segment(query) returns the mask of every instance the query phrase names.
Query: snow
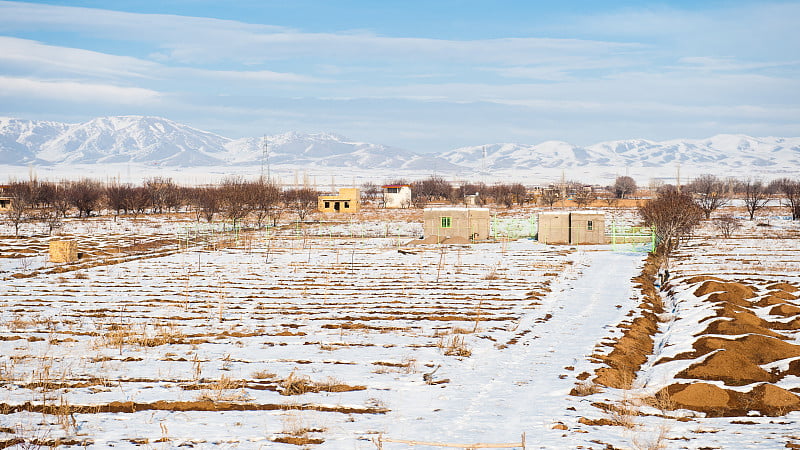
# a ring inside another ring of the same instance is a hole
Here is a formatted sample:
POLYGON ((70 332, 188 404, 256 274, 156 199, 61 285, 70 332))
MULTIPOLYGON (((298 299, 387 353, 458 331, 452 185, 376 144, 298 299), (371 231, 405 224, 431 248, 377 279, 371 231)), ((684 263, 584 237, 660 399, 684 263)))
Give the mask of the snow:
MULTIPOLYGON (((74 429, 59 424, 56 416, 24 411, 0 415, 1 440, 19 436, 73 437, 89 448, 132 447, 145 439, 155 447, 295 448, 271 441, 299 428, 324 441, 313 449, 373 449, 373 437, 445 442, 516 442, 524 432, 529 448, 641 448, 660 439, 669 448, 781 448, 795 438, 800 413, 778 417, 710 418, 682 410, 671 414, 690 418, 684 423, 644 405, 634 427, 586 425, 578 420, 610 417, 595 405, 646 396, 675 381, 675 374, 695 361, 653 362, 691 349, 692 337, 704 328, 712 305, 693 295, 696 286, 673 285, 656 339, 656 351, 640 371, 633 390, 606 389, 585 397, 569 395, 581 373, 593 373, 600 365, 597 359, 642 300, 632 278, 641 273, 645 253, 611 251, 609 246, 548 246, 527 239, 459 246, 420 246, 405 254, 396 251, 421 232, 421 223, 396 219, 311 224, 242 234, 237 239, 186 219, 139 218, 68 220, 64 236, 79 239, 89 258, 74 266, 49 264, 45 256, 47 238, 39 235, 21 241, 4 236, 0 270, 4 285, 0 297, 0 405, 48 404, 99 405, 128 401, 143 405, 142 411, 122 413, 76 412, 74 429), (280 395, 280 382, 294 372, 313 381, 365 386, 365 390, 280 395), (176 411, 149 408, 159 402, 194 402, 203 397, 228 399, 264 410, 176 411), (445 346, 461 338, 470 356, 445 355, 445 346), (141 345, 134 338, 173 337, 162 344, 141 345), (132 333, 121 346, 110 342, 118 329, 132 333), (240 383, 233 389, 213 388, 223 378, 240 383), (205 245, 185 241, 186 236, 200 233, 205 245), (132 251, 134 237, 140 246, 157 245, 143 252, 132 251), (45 389, 36 382, 67 383, 45 389), (434 385, 424 382, 430 372, 434 385)), ((712 239, 713 228, 702 229, 671 261, 674 280, 710 273, 730 280, 757 280, 759 287, 779 280, 800 284, 800 265, 796 223, 772 217, 767 228, 747 223, 734 240, 712 239)), ((784 377, 779 386, 797 388, 800 377, 784 377)), ((530 210, 509 210, 505 217, 526 217, 530 210)), ((633 220, 630 212, 615 211, 621 223, 633 220)), ((787 367, 791 360, 780 360, 763 368, 787 367)), ((725 388, 746 391, 753 386, 725 388)))

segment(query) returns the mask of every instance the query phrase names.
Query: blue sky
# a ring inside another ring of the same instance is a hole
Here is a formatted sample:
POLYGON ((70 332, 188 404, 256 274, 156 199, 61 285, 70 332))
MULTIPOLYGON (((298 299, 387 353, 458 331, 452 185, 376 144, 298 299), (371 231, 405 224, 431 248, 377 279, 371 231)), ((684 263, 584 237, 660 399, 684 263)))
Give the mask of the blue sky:
POLYGON ((226 2, 201 0, 0 2, 0 115, 32 119, 76 122, 103 115, 158 115, 233 138, 287 132, 334 132, 355 139, 426 152, 499 142, 537 143, 551 139, 584 145, 606 140, 640 138, 657 140, 731 133, 800 137, 800 2, 713 1, 695 2, 576 1, 572 2, 505 1, 390 1, 254 0, 226 2))

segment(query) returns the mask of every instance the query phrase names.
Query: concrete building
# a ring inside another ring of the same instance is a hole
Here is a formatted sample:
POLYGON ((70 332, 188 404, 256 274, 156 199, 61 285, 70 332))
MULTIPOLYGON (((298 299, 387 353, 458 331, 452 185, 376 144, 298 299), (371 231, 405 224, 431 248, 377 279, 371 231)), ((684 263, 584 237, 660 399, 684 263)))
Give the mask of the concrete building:
POLYGON ((424 239, 426 243, 466 243, 488 239, 490 231, 490 214, 488 208, 467 208, 446 207, 442 208, 429 208, 424 210, 423 215, 424 239))
POLYGON ((342 188, 338 190, 338 195, 320 195, 318 198, 318 210, 321 212, 336 213, 355 213, 360 211, 360 190, 357 188, 342 188))
POLYGON ((411 206, 412 193, 409 185, 382 185, 383 195, 384 207, 393 209, 408 208, 411 206))
POLYGON ((608 243, 605 233, 605 213, 593 211, 575 211, 571 212, 561 211, 538 213, 538 240, 543 243, 550 244, 569 244, 573 245, 586 244, 604 244, 608 243))

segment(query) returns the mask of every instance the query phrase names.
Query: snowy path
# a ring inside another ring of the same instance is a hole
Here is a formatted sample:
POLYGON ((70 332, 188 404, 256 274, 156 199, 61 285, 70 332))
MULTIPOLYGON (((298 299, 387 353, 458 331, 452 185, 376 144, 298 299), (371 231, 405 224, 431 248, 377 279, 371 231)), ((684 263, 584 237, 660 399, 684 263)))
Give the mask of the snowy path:
POLYGON ((633 305, 631 279, 640 272, 644 255, 603 251, 580 251, 573 255, 574 262, 561 276, 541 306, 528 311, 513 334, 522 335, 517 343, 501 350, 493 347, 484 347, 469 358, 470 364, 466 373, 463 366, 455 367, 436 375, 453 380, 437 397, 429 400, 427 417, 402 417, 394 428, 403 438, 465 443, 472 442, 516 442, 524 430, 531 448, 559 448, 584 442, 588 435, 571 433, 552 429, 552 424, 561 421, 572 427, 582 414, 581 408, 591 408, 579 398, 567 396, 575 382, 574 376, 584 369, 589 370, 587 356, 591 354, 596 343, 610 334, 609 329, 620 322, 633 305), (566 366, 575 366, 575 371, 566 370, 566 366), (548 320, 544 319, 548 314, 553 316, 548 320), (576 411, 567 410, 571 405, 576 411))

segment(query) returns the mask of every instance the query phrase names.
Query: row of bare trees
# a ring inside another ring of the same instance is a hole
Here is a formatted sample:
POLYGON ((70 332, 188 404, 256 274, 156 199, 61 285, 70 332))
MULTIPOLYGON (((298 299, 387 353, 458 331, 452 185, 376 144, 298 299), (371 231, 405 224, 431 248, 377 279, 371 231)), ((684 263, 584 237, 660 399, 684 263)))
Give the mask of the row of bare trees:
MULTIPOLYGON (((709 220, 713 212, 729 204, 737 198, 742 201, 750 220, 754 220, 756 213, 767 206, 770 201, 777 199, 789 210, 792 220, 800 220, 800 181, 787 178, 776 179, 769 183, 751 179, 741 180, 731 178, 723 180, 707 173, 698 177, 682 189, 671 186, 664 186, 658 191, 656 196, 638 209, 646 225, 654 227, 658 245, 658 251, 668 253, 678 247, 683 239, 691 235, 693 228, 703 219, 709 220)), ((738 225, 737 221, 730 213, 714 218, 716 228, 724 237, 730 237, 731 233, 738 225)))
MULTIPOLYGON (((441 176, 433 175, 424 179, 411 182, 401 179, 396 179, 385 184, 392 185, 409 185, 412 192, 412 202, 410 206, 422 208, 432 202, 447 202, 451 204, 464 204, 468 196, 472 196, 477 205, 492 203, 509 207, 515 204, 522 205, 528 201, 527 189, 522 183, 498 183, 491 186, 481 182, 476 183, 468 182, 456 186, 441 176)), ((362 200, 381 200, 381 190, 375 183, 368 182, 361 186, 362 200)))
POLYGON ((145 213, 158 214, 172 212, 193 212, 198 221, 203 220, 210 222, 221 217, 238 227, 247 219, 260 228, 266 224, 277 225, 282 214, 288 210, 296 214, 301 222, 316 208, 318 192, 310 188, 283 189, 276 183, 262 178, 255 181, 248 181, 240 177, 229 177, 217 185, 190 187, 179 186, 167 178, 153 178, 145 180, 142 185, 125 184, 114 181, 105 183, 89 179, 74 181, 52 182, 33 180, 12 182, 5 187, 3 194, 11 199, 9 209, 5 214, 5 221, 11 225, 18 237, 22 225, 28 223, 44 223, 50 234, 62 226, 63 219, 73 214, 79 217, 89 217, 105 210, 114 215, 115 219, 122 213, 136 218, 145 213))

